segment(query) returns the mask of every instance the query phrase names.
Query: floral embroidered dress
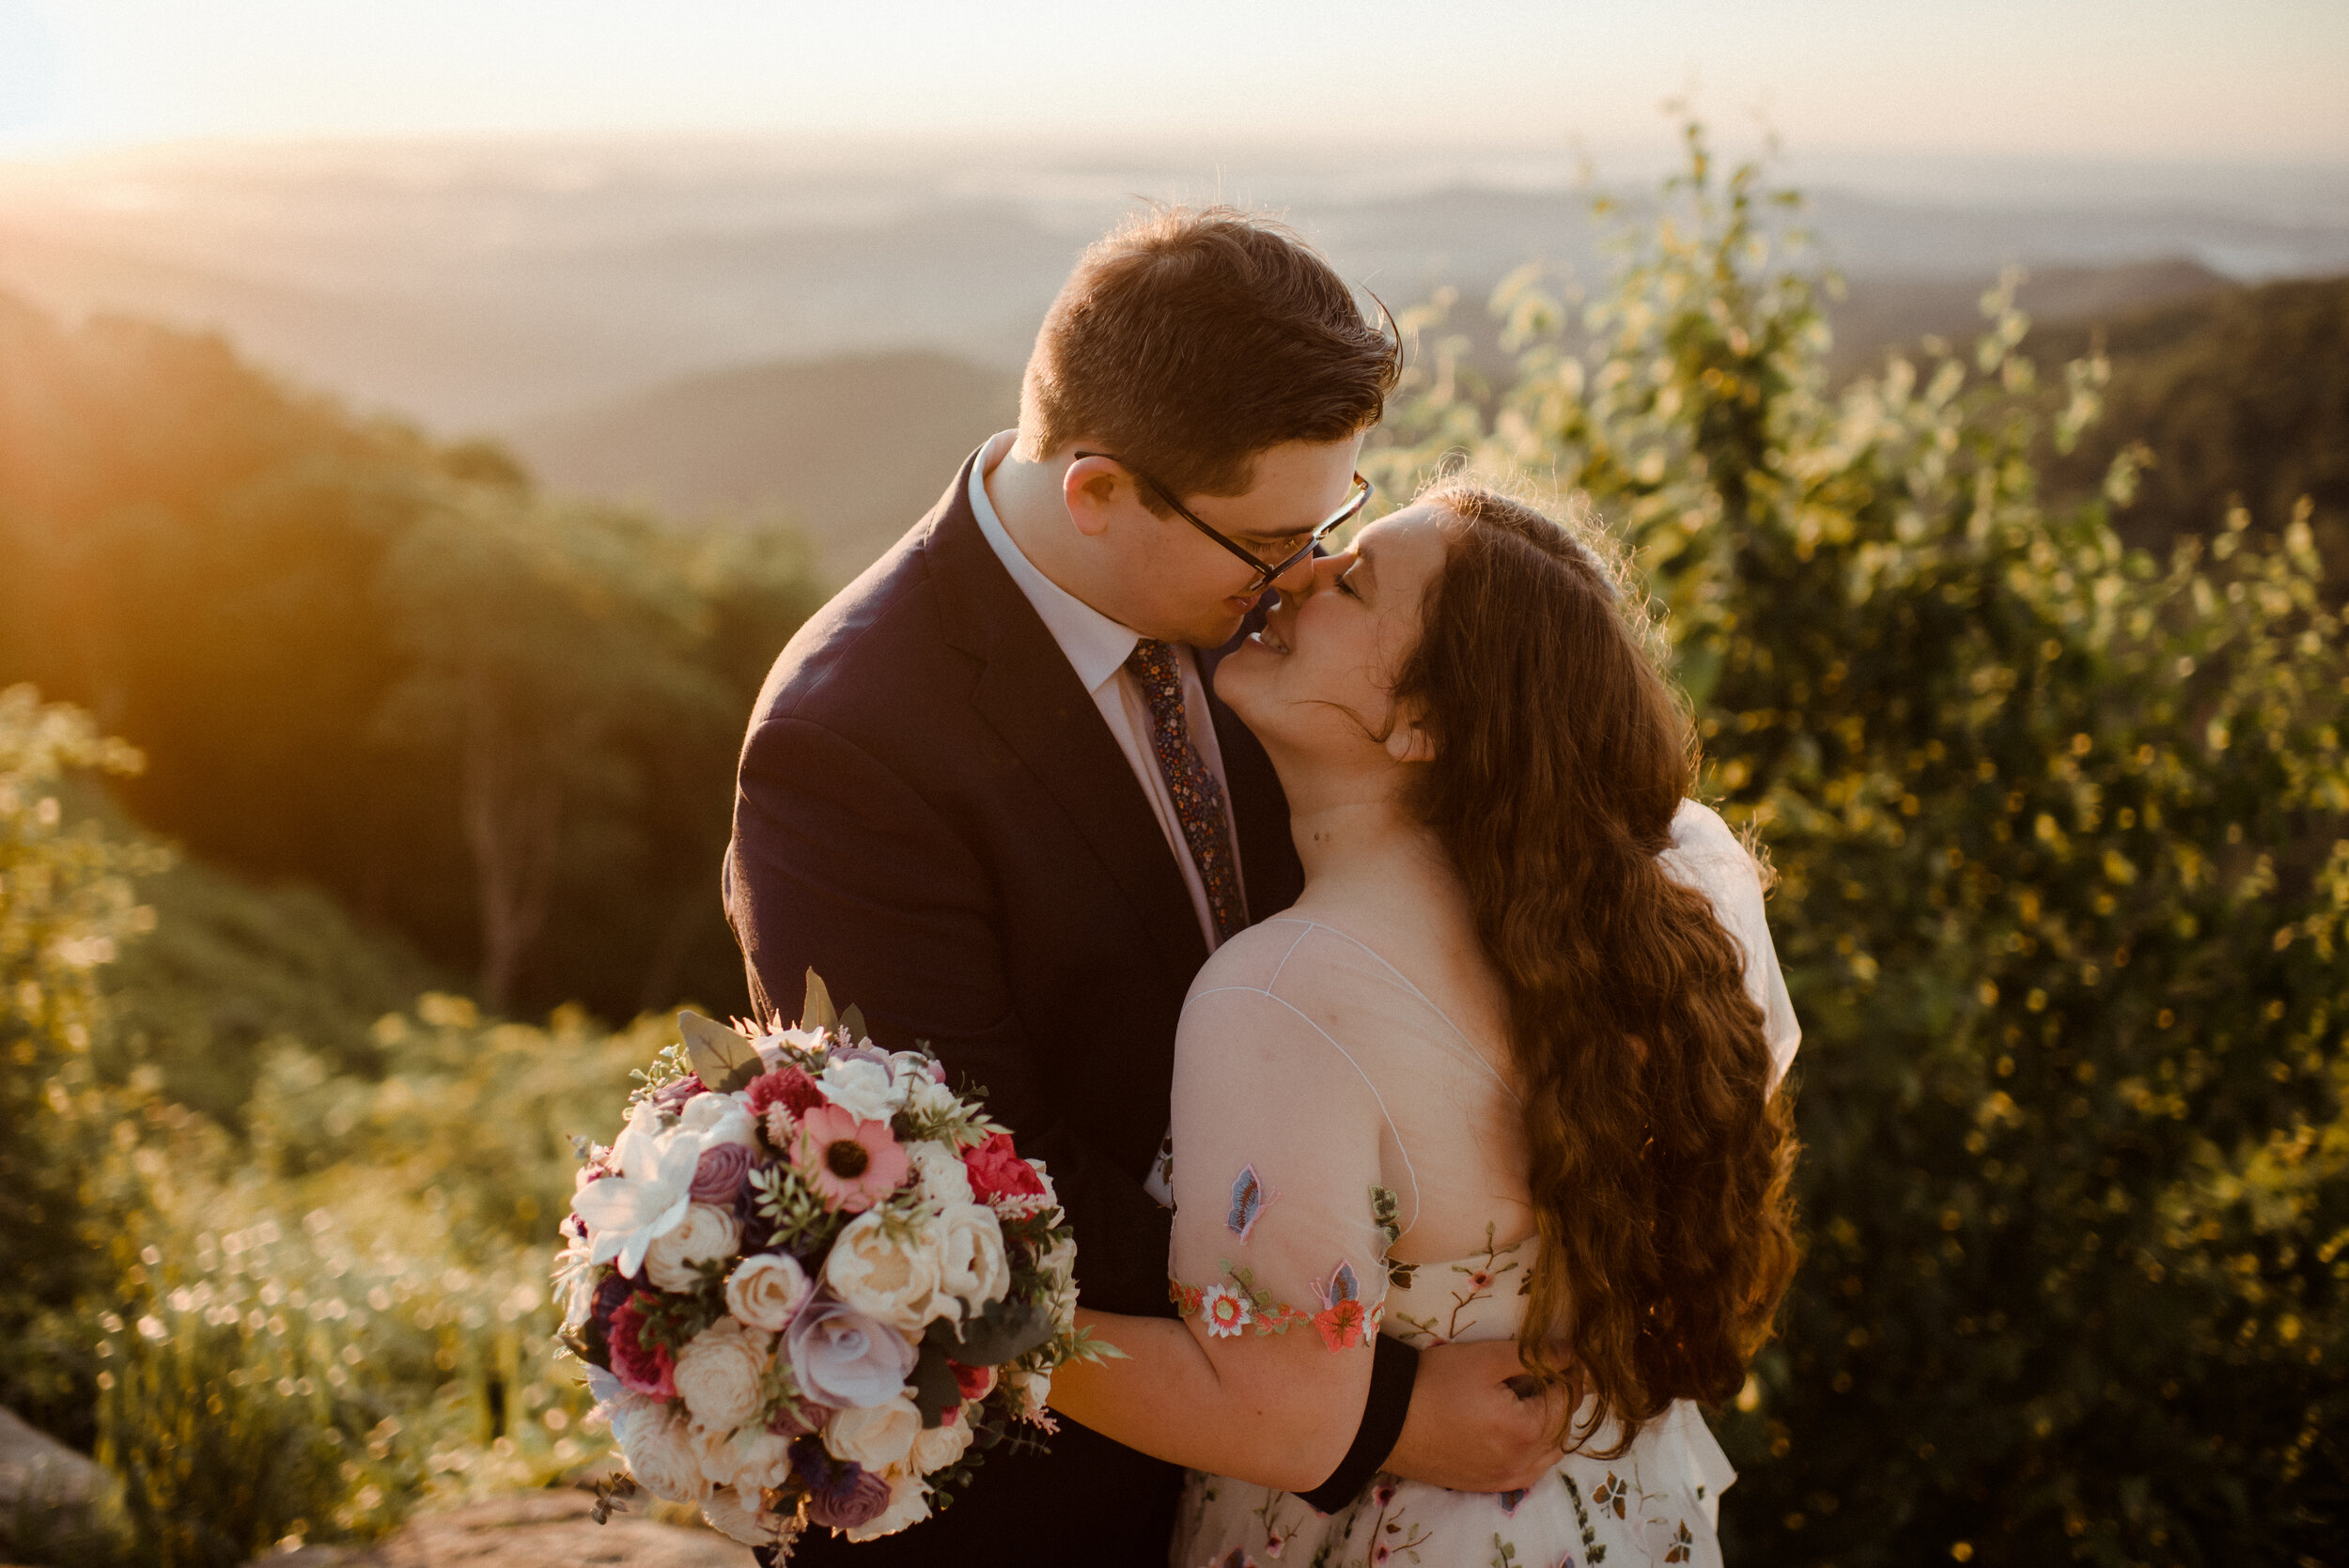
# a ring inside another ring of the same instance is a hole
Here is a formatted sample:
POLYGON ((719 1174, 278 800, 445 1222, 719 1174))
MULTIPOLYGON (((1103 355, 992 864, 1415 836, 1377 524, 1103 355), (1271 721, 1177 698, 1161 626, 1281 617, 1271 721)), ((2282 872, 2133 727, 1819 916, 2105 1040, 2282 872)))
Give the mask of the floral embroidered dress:
MULTIPOLYGON (((1176 1205, 1171 1290, 1183 1314, 1204 1316, 1212 1334, 1312 1334, 1332 1354, 1367 1354, 1368 1335, 1382 1332, 1420 1345, 1517 1336, 1538 1238, 1524 1183, 1527 1157, 1518 1103, 1508 1083, 1499 993, 1450 997, 1458 1024, 1406 973, 1415 967, 1433 981, 1439 963, 1423 955, 1382 955, 1329 924, 1280 916, 1224 943, 1195 982, 1178 1033, 1170 1187, 1176 1205)), ((1429 1568, 1634 1568, 1640 1564, 1718 1564, 1717 1501, 1735 1475, 1695 1407, 1683 1402, 1611 1461, 1570 1455, 1527 1493, 1463 1494, 1381 1474, 1350 1503, 1325 1516, 1295 1496, 1225 1477, 1190 1474, 1169 1558, 1172 1568, 1370 1568, 1407 1560, 1429 1568)), ((1780 1072, 1799 1038, 1763 917, 1756 868, 1717 815, 1692 803, 1683 807, 1665 862, 1682 881, 1705 891, 1746 956, 1749 989, 1763 1007, 1780 1072)), ((1604 1431, 1587 1448, 1614 1446, 1604 1431)))

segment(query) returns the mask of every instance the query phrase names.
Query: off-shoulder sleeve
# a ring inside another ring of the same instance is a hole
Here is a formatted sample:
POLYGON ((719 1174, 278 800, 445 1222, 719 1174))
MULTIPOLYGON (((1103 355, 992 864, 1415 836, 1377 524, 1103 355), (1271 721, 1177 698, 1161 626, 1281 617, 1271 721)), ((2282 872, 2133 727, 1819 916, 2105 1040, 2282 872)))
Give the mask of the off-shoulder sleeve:
POLYGON ((1178 1035, 1173 1110, 1174 1220, 1170 1291, 1184 1317, 1199 1317, 1210 1337, 1304 1332, 1336 1351, 1367 1346, 1375 1334, 1389 1282, 1383 1254, 1394 1232, 1396 1199, 1379 1186, 1382 1152, 1392 1136, 1380 1098, 1345 1049, 1303 1009, 1264 985, 1214 985, 1211 971, 1247 966, 1214 965, 1186 1009, 1178 1035))
POLYGON ((1661 858, 1674 877, 1706 894, 1723 926, 1742 951, 1745 987, 1762 1011, 1776 1078, 1782 1078, 1795 1057, 1801 1032, 1767 925, 1760 870, 1746 848, 1716 813, 1696 801, 1685 800, 1672 823, 1673 843, 1661 858))

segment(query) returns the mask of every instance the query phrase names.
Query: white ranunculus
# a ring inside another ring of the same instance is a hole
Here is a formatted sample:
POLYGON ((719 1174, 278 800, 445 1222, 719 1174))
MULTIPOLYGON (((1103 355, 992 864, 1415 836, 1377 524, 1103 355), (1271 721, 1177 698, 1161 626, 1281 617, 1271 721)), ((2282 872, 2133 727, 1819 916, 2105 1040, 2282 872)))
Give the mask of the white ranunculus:
POLYGON ((699 1140, 699 1148, 704 1151, 730 1142, 755 1148, 754 1121, 746 1100, 739 1094, 708 1093, 687 1101, 681 1112, 678 1126, 699 1140))
POLYGON ((891 1070, 884 1063, 863 1058, 840 1058, 827 1064, 817 1085, 831 1102, 863 1120, 886 1122, 904 1102, 905 1093, 896 1083, 891 1070))
POLYGON ((794 1028, 770 1031, 758 1036, 753 1043, 767 1070, 774 1070, 787 1064, 803 1065, 808 1057, 821 1053, 827 1047, 822 1032, 794 1028))
POLYGON ((588 1370, 590 1389, 609 1425, 614 1443, 625 1448, 630 1423, 645 1419, 648 1411, 656 1417, 666 1409, 666 1402, 653 1399, 628 1389, 607 1372, 592 1367, 588 1370))
POLYGON ((691 1203, 679 1223, 654 1239, 646 1251, 646 1269, 654 1286, 666 1291, 689 1291, 698 1286, 700 1277, 697 1264, 729 1256, 737 1250, 740 1242, 739 1225, 732 1211, 713 1204, 691 1203))
POLYGON ((920 1181, 920 1188, 925 1198, 941 1208, 974 1202, 967 1172, 959 1154, 939 1141, 924 1139, 907 1145, 908 1153, 920 1181))
POLYGON ((825 1276, 833 1292, 854 1311, 910 1333, 918 1333, 935 1314, 933 1296, 938 1284, 938 1259, 934 1237, 926 1227, 912 1226, 900 1217, 886 1222, 882 1211, 871 1210, 854 1219, 840 1233, 826 1262, 825 1276))
POLYGON ((1013 1394, 1015 1414, 1023 1417, 1042 1416, 1047 1410, 1051 1383, 1050 1370, 1034 1371, 1006 1365, 999 1371, 1003 1387, 1013 1394))
POLYGON ((718 1488, 746 1490, 754 1496, 761 1488, 783 1486, 790 1474, 789 1438, 754 1425, 739 1430, 729 1436, 708 1441, 703 1455, 703 1477, 718 1488))
POLYGON ((910 1396, 902 1396, 874 1406, 841 1410, 822 1433, 825 1445, 836 1457, 849 1459, 867 1469, 878 1472, 901 1464, 912 1451, 922 1429, 920 1414, 910 1396))
POLYGON ((616 1262, 621 1274, 635 1275, 650 1244, 682 1221, 690 1203, 689 1191, 702 1149, 699 1137, 677 1128, 661 1129, 656 1106, 649 1098, 640 1102, 613 1149, 612 1159, 621 1173, 591 1181, 575 1192, 571 1207, 588 1229, 592 1263, 616 1262))
POLYGON ((926 1476, 950 1465, 961 1457, 972 1440, 973 1429, 957 1412, 957 1418, 940 1426, 921 1431, 915 1440, 911 1457, 913 1469, 926 1476))
MULTIPOLYGON (((786 1519, 754 1502, 745 1502, 743 1494, 730 1488, 721 1487, 703 1499, 702 1514, 711 1528, 748 1546, 770 1545, 775 1543, 786 1519)), ((748 1495, 754 1499, 759 1496, 754 1492, 748 1495)))
POLYGON ((721 1437, 754 1418, 763 1405, 763 1383, 772 1358, 773 1335, 725 1317, 701 1331, 677 1353, 673 1373, 677 1390, 698 1427, 721 1437))
POLYGON ((752 1327, 778 1333, 786 1327, 812 1287, 805 1272, 797 1260, 786 1253, 756 1253, 741 1260, 728 1278, 724 1296, 732 1317, 752 1327))
POLYGON ((1009 1287, 1010 1272, 998 1220, 992 1210, 984 1204, 968 1203, 947 1208, 937 1222, 939 1294, 957 1299, 968 1312, 1003 1296, 1009 1287))
POLYGON ((646 1491, 673 1501, 698 1502, 709 1490, 701 1469, 705 1446, 682 1414, 665 1409, 640 1412, 628 1421, 621 1450, 632 1475, 646 1491))
POLYGON ((910 1084, 905 1109, 916 1117, 932 1118, 957 1115, 961 1110, 959 1099, 950 1088, 928 1078, 925 1077, 912 1079, 910 1084))
POLYGON ((863 1542, 897 1532, 931 1516, 927 1489, 919 1479, 909 1474, 897 1473, 888 1477, 893 1487, 889 1508, 868 1524, 846 1531, 850 1542, 863 1542))

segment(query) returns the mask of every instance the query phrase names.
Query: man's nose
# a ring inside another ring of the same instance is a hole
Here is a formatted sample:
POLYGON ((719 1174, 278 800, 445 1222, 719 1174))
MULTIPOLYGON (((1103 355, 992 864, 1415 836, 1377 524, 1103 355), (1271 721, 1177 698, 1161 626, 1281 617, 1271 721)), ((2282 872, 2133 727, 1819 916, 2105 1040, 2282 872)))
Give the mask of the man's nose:
POLYGON ((1305 597, 1315 586, 1316 569, 1320 563, 1320 559, 1309 553, 1280 573, 1269 585, 1279 590, 1283 598, 1294 600, 1305 597))

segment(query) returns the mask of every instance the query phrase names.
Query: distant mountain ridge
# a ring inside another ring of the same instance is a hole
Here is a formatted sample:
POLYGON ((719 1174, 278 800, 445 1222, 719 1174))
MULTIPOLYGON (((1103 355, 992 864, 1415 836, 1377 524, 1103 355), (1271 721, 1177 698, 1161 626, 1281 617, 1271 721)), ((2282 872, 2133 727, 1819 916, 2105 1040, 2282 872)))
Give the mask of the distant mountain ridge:
POLYGON ((639 394, 523 426, 510 433, 509 443, 544 483, 560 491, 650 504, 681 519, 781 510, 807 527, 825 578, 843 582, 875 558, 935 502, 961 461, 985 438, 1018 422, 1019 377, 934 350, 906 350, 764 363, 668 380, 639 394))
MULTIPOLYGON (((559 491, 652 505, 685 520, 780 511, 806 526, 824 579, 842 582, 874 559, 933 503, 961 459, 987 436, 1017 422, 1018 376, 943 352, 906 350, 770 361, 665 380, 641 392, 515 427, 507 442, 546 485, 559 491)), ((1835 306, 1835 369, 1848 375, 1879 365, 1888 350, 1933 334, 1961 342, 1983 328, 1979 301, 1995 278, 1873 279, 1835 306)), ((2049 268, 2031 272, 2017 297, 2035 318, 2078 328, 2223 294, 2234 286, 2190 259, 2170 258, 2108 268, 2049 268)), ((1473 344, 1469 357, 1488 379, 1506 379, 1508 359, 1496 347, 1497 323, 1465 301, 1453 318, 1473 344)))

